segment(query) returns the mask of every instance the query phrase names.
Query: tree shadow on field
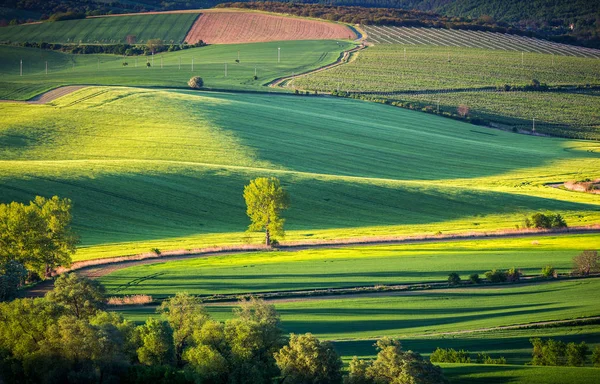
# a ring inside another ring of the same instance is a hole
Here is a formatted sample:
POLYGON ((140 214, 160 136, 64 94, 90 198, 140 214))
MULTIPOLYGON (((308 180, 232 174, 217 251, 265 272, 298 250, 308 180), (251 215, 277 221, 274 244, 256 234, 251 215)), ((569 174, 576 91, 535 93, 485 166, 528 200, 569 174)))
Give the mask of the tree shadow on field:
MULTIPOLYGON (((173 165, 157 170, 133 166, 121 168, 82 162, 50 169, 37 167, 12 171, 8 169, 0 179, 0 202, 20 201, 26 202, 38 195, 67 197, 73 201, 74 227, 86 245, 108 244, 121 242, 159 240, 195 235, 245 231, 249 223, 242 194, 243 188, 252 178, 270 175, 265 172, 173 165)), ((323 177, 312 178, 300 175, 278 174, 291 196, 291 208, 284 213, 288 230, 315 230, 353 228, 371 226, 430 224, 492 214, 515 214, 537 210, 557 211, 563 213, 570 211, 599 211, 599 206, 515 194, 441 187, 437 188, 400 185, 385 185, 323 177)))

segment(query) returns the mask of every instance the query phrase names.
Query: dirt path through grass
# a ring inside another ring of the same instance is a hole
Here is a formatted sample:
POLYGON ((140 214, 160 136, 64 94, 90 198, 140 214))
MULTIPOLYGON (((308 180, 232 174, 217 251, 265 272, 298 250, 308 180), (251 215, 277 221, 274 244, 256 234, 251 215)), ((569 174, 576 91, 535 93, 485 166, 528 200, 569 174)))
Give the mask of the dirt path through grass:
POLYGON ((31 104, 45 104, 50 102, 86 87, 88 85, 74 85, 72 86, 62 86, 40 94, 26 101, 4 100, 0 100, 0 102, 10 103, 31 104))

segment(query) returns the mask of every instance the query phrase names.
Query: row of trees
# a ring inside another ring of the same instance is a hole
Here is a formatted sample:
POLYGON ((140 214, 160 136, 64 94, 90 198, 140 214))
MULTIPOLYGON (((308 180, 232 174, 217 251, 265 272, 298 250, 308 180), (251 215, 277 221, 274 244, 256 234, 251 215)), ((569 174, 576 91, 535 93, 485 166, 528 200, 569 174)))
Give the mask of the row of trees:
MULTIPOLYGON (((544 340, 539 338, 533 338, 529 340, 533 346, 532 361, 529 363, 533 365, 550 366, 586 366, 588 359, 589 348, 585 342, 577 343, 572 342, 568 343, 553 339, 548 339, 544 340)), ((593 351, 592 356, 592 365, 600 368, 600 346, 596 346, 593 351)))
POLYGON ((18 287, 27 280, 31 281, 44 277, 49 277, 57 267, 71 265, 71 255, 75 252, 78 239, 71 229, 71 201, 55 196, 49 199, 38 196, 27 205, 16 202, 8 204, 0 204, 0 301, 9 299, 14 296, 18 287))
POLYGON ((151 39, 145 44, 126 43, 116 44, 68 44, 37 42, 31 42, 13 43, 13 45, 25 47, 36 48, 47 50, 59 51, 72 54, 111 54, 127 56, 150 55, 154 53, 179 51, 191 48, 207 46, 202 40, 194 44, 168 44, 159 39, 151 39))
POLYGON ((339 384, 343 381, 354 384, 417 383, 446 383, 441 370, 415 352, 403 351, 398 341, 383 339, 376 344, 379 352, 375 360, 354 359, 350 365, 349 375, 344 379, 341 360, 330 343, 322 342, 310 334, 285 336, 280 326, 279 316, 272 305, 253 299, 241 301, 232 318, 222 323, 211 318, 201 305, 198 298, 182 293, 164 301, 158 310, 162 317, 148 319, 143 325, 137 326, 113 312, 104 311, 105 301, 103 288, 97 283, 73 274, 64 274, 56 280, 55 288, 42 299, 18 299, 8 303, 0 303, 0 379, 8 383, 38 382, 51 383, 95 382, 100 383, 167 383, 254 384, 278 382, 292 384, 308 383, 339 384))
POLYGON ((430 362, 449 363, 455 363, 468 364, 472 363, 483 364, 506 364, 506 359, 503 357, 493 358, 486 353, 478 353, 475 359, 471 359, 471 352, 463 350, 458 351, 451 348, 448 349, 438 348, 430 355, 430 362))

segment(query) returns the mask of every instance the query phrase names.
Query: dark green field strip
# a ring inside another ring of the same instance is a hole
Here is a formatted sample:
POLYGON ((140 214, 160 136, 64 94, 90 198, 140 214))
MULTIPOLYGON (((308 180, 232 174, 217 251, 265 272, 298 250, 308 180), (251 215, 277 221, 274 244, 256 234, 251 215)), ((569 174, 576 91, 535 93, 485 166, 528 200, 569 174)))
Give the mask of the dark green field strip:
POLYGON ((182 43, 187 33, 199 14, 188 13, 173 14, 137 15, 127 16, 105 17, 42 23, 27 25, 11 26, 0 28, 0 41, 21 42, 75 43, 94 43, 105 44, 126 43, 129 35, 135 36, 135 41, 142 44, 151 39, 160 39, 167 43, 182 43))
POLYGON ((600 373, 598 368, 581 367, 543 367, 521 366, 497 366, 475 365, 442 364, 445 376, 450 379, 451 384, 509 384, 513 383, 524 384, 596 384, 600 383, 600 373))

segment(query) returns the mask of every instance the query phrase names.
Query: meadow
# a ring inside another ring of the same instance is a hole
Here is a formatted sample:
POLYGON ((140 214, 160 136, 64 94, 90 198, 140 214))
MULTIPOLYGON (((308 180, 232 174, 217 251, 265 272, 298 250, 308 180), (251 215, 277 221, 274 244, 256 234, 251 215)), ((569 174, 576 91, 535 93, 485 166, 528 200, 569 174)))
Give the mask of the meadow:
POLYGON ((207 296, 223 294, 233 294, 286 291, 433 282, 446 282, 449 273, 457 271, 465 281, 471 274, 476 273, 483 277, 485 271, 492 269, 507 269, 515 267, 527 275, 539 275, 542 267, 552 264, 560 274, 572 271, 572 258, 583 250, 600 248, 600 235, 574 235, 570 236, 545 236, 525 238, 376 246, 358 246, 341 248, 282 252, 263 252, 174 261, 131 267, 115 271, 99 279, 111 296, 122 295, 146 294, 158 299, 183 291, 196 295, 207 296))
POLYGON ((307 71, 334 62, 339 56, 341 51, 352 46, 350 43, 326 40, 317 41, 294 41, 248 44, 216 45, 148 56, 126 57, 105 54, 101 55, 76 55, 38 49, 7 46, 0 46, 0 99, 26 100, 38 94, 63 85, 85 84, 90 85, 129 85, 153 87, 187 88, 187 82, 193 76, 202 76, 206 88, 273 91, 261 85, 280 77, 307 71), (20 60, 23 60, 23 76, 20 76, 20 60), (280 62, 277 61, 278 48, 281 48, 280 62), (46 75, 46 62, 49 67, 46 75), (146 63, 150 63, 151 67, 146 67, 146 63))
POLYGON ((292 207, 286 214, 289 240, 480 231, 516 228, 531 211, 560 211, 571 226, 595 223, 600 215, 596 196, 545 187, 545 183, 596 176, 599 171, 597 143, 525 136, 502 132, 486 133, 468 124, 377 104, 336 98, 90 87, 44 105, 0 103, 0 111, 5 117, 0 125, 0 192, 4 201, 26 201, 38 194, 73 198, 75 227, 83 242, 74 260, 147 252, 151 248, 180 249, 259 240, 260 233, 249 237, 243 233, 248 224, 242 194, 243 187, 252 177, 278 175, 292 196, 292 207), (367 116, 379 116, 375 122, 367 116))
POLYGON ((176 44, 183 43, 187 33, 199 15, 199 13, 176 13, 170 14, 136 15, 113 17, 102 17, 31 24, 10 26, 0 28, 0 41, 7 42, 35 42, 58 43, 91 44, 122 44, 127 43, 127 36, 135 36, 135 43, 144 44, 151 39, 160 39, 167 43, 176 44))
POLYGON ((394 101, 415 102, 419 109, 428 107, 435 112, 439 104, 440 112, 456 113, 458 105, 467 105, 470 109, 470 116, 528 131, 532 129, 532 119, 536 118, 538 132, 568 137, 595 139, 600 137, 600 122, 597 111, 598 93, 572 89, 577 87, 600 86, 600 63, 598 59, 533 53, 509 52, 487 49, 452 47, 420 46, 389 44, 370 47, 362 51, 348 64, 294 79, 288 86, 309 90, 350 92, 363 98, 394 101), (496 92, 495 88, 502 88, 506 85, 523 87, 531 84, 534 79, 551 87, 563 87, 562 92, 549 92, 542 90, 496 92))

